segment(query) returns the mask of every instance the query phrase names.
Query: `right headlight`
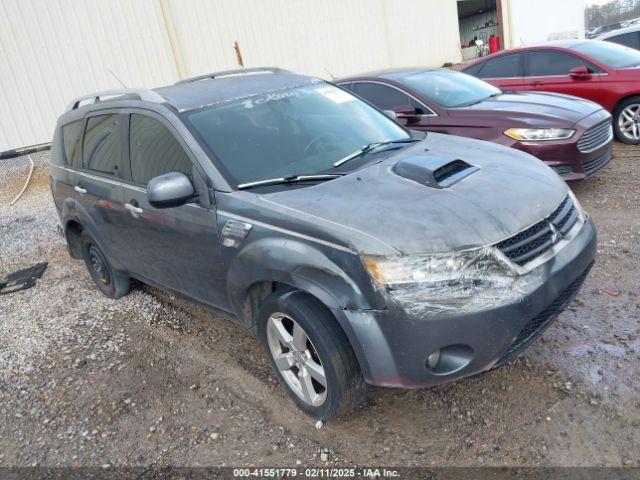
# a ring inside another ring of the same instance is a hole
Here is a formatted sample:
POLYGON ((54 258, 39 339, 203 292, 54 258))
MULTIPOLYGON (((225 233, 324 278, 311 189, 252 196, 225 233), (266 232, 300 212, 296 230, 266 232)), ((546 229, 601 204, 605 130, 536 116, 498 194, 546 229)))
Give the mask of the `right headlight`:
POLYGON ((520 290, 528 280, 518 274, 493 246, 441 254, 394 256, 381 257, 377 256, 363 256, 362 260, 365 267, 377 284, 382 286, 407 312, 418 315, 427 315, 451 310, 456 311, 472 311, 482 309, 517 298, 520 290))

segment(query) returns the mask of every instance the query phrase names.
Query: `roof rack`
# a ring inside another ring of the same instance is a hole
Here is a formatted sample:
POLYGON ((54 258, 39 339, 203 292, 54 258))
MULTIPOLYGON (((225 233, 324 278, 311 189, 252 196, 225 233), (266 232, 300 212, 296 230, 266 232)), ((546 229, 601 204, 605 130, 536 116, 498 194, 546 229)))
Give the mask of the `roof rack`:
POLYGON ((211 79, 228 76, 264 73, 281 74, 292 73, 291 71, 275 67, 254 67, 250 68, 246 68, 223 71, 206 74, 185 79, 175 83, 178 84, 189 83, 207 79, 211 79))
POLYGON ((67 107, 65 111, 70 111, 80 107, 80 103, 84 100, 92 99, 94 104, 100 102, 102 97, 106 97, 121 96, 128 97, 132 96, 137 98, 142 101, 146 101, 156 103, 163 103, 167 100, 158 93, 152 90, 141 88, 127 88, 125 89, 120 89, 108 90, 85 95, 75 98, 67 107))

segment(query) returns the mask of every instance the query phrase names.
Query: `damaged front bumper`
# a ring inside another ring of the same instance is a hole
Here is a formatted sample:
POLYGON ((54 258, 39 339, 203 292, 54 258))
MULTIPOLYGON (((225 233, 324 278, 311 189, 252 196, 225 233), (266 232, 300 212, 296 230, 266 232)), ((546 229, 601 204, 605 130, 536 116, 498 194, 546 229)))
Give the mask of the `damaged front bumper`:
POLYGON ((406 388, 432 386, 485 371, 502 364, 515 357, 538 337, 573 298, 581 286, 594 260, 596 252, 596 229, 588 218, 570 242, 546 261, 537 265, 524 275, 508 301, 472 303, 466 308, 463 304, 451 309, 432 310, 419 304, 411 305, 410 296, 390 296, 387 310, 367 311, 344 310, 340 312, 346 319, 355 338, 352 342, 366 380, 375 385, 406 388))

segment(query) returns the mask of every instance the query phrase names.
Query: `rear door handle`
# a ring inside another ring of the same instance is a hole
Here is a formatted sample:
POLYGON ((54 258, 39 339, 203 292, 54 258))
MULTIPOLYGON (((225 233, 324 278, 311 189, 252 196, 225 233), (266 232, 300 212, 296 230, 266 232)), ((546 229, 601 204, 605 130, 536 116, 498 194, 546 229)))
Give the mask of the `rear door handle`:
POLYGON ((74 189, 77 192, 81 194, 85 194, 87 191, 87 190, 79 186, 75 186, 74 189))
POLYGON ((139 207, 133 205, 129 203, 125 203, 124 205, 125 209, 126 209, 132 213, 138 215, 143 213, 143 209, 139 207))

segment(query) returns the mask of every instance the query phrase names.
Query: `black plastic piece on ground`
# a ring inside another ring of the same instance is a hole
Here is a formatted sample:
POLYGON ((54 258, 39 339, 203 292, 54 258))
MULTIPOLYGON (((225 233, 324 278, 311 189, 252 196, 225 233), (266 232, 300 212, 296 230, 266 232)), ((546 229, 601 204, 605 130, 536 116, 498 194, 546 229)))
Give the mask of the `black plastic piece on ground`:
POLYGON ((36 279, 40 278, 43 274, 48 265, 47 261, 22 270, 9 274, 4 281, 0 281, 0 295, 18 292, 33 287, 36 283, 36 279))

